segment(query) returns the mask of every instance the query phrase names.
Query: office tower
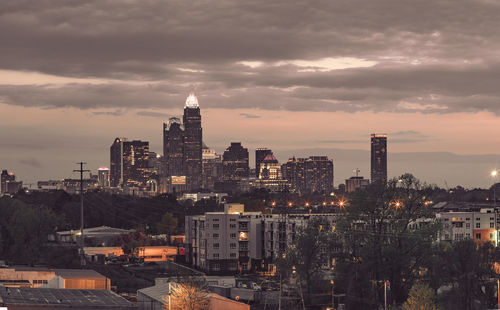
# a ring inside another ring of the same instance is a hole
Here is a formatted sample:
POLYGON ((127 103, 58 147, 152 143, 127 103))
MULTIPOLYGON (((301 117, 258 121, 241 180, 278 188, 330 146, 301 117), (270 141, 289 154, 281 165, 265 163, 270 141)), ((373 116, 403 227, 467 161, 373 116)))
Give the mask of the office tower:
POLYGON ((257 148, 255 152, 255 163, 256 161, 255 170, 255 175, 258 180, 259 176, 260 168, 260 163, 265 159, 267 155, 272 154, 272 152, 270 149, 264 148, 257 148))
MULTIPOLYGON (((9 183, 18 183, 20 182, 15 182, 15 175, 13 172, 9 172, 6 170, 2 170, 2 172, 0 176, 0 194, 11 193, 12 191, 11 189, 14 187, 10 186, 9 187, 9 183)), ((22 188, 22 184, 21 182, 21 186, 22 188)))
POLYGON ((305 193, 305 158, 296 158, 294 157, 289 159, 287 163, 282 166, 283 178, 287 180, 290 184, 290 191, 298 193, 305 193))
POLYGON ((108 167, 101 167, 99 168, 98 169, 98 186, 103 187, 101 188, 106 188, 110 186, 110 171, 108 167))
POLYGON ((149 156, 149 142, 145 141, 136 140, 132 141, 123 141, 123 186, 128 187, 137 187, 142 190, 146 188, 146 183, 149 178, 149 166, 148 162, 149 156))
POLYGON ((184 130, 184 159, 183 163, 185 175, 187 178, 187 186, 188 190, 196 190, 202 187, 202 136, 201 117, 200 110, 197 98, 194 94, 190 94, 186 101, 183 118, 184 130))
POLYGON ((249 154, 247 149, 242 147, 241 142, 231 142, 231 145, 226 150, 223 155, 223 177, 224 181, 238 181, 244 178, 248 178, 249 174, 249 154))
POLYGON ((380 182, 387 182, 387 134, 372 134, 371 137, 371 183, 380 182))
POLYGON ((278 161, 276 157, 271 153, 267 155, 264 159, 260 161, 259 170, 259 179, 266 180, 281 180, 282 178, 281 166, 278 161))
POLYGON ((222 157, 220 154, 216 154, 214 150, 208 148, 208 147, 204 146, 202 152, 202 188, 205 190, 213 190, 216 182, 220 180, 222 176, 222 157))
POLYGON ((333 192, 333 181, 334 177, 333 172, 334 166, 332 160, 329 160, 327 156, 310 156, 305 162, 305 186, 306 192, 329 194, 329 193, 333 192))
POLYGON ((122 186, 123 180, 123 142, 127 140, 126 138, 116 138, 110 148, 110 187, 117 187, 122 186))
POLYGON ((180 119, 175 117, 169 119, 167 124, 163 123, 163 150, 165 166, 165 170, 168 177, 175 176, 183 176, 184 174, 183 164, 184 158, 184 127, 181 123, 180 119))

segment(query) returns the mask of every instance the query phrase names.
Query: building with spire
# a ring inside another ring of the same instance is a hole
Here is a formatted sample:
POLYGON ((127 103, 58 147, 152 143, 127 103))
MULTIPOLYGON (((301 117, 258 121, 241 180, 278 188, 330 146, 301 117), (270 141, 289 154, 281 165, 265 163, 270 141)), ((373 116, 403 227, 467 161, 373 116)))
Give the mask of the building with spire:
POLYGON ((162 176, 162 180, 167 183, 166 186, 160 186, 168 192, 177 191, 193 191, 202 188, 202 149, 203 147, 202 138, 201 115, 197 97, 192 93, 186 99, 182 121, 176 117, 170 118, 168 122, 163 124, 163 143, 164 167, 165 175, 162 176))
POLYGON ((187 190, 197 190, 201 188, 202 182, 202 133, 200 109, 197 98, 192 92, 188 97, 185 104, 183 119, 184 129, 184 154, 183 159, 184 169, 187 180, 187 190))

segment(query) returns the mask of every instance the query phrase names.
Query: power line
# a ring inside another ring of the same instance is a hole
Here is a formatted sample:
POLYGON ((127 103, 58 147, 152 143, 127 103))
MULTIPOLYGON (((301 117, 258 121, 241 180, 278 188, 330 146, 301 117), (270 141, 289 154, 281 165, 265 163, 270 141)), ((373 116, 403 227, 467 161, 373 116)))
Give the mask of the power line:
POLYGON ((78 165, 80 165, 80 169, 78 170, 72 170, 75 172, 79 172, 80 174, 80 200, 81 204, 80 213, 81 218, 80 233, 80 247, 81 261, 81 265, 84 266, 85 264, 84 243, 84 215, 83 194, 83 173, 85 172, 89 172, 90 170, 83 169, 83 165, 87 164, 84 162, 79 162, 78 165))

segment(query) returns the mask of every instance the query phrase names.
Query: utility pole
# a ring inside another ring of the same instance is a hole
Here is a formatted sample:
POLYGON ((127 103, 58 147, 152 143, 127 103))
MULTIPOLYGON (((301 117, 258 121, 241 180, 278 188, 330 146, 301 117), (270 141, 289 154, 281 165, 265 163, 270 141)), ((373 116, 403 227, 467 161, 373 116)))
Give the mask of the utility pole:
POLYGON ((84 231, 83 233, 84 225, 84 219, 83 198, 83 174, 84 172, 88 172, 91 170, 84 170, 82 166, 86 164, 85 162, 79 162, 78 165, 80 165, 80 169, 78 170, 74 170, 74 172, 79 172, 80 174, 80 202, 81 206, 80 211, 81 220, 80 231, 80 248, 81 260, 81 264, 83 267, 86 263, 84 251, 84 231))

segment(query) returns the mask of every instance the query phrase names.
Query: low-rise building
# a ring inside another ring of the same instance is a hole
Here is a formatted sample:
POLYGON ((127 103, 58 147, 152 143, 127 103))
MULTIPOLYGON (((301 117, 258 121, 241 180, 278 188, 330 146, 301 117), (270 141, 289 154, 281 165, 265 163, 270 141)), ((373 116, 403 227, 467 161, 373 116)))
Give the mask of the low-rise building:
POLYGON ((7 288, 0 289, 0 307, 5 307, 10 310, 32 310, 41 309, 46 310, 50 309, 67 310, 84 310, 88 309, 101 310, 110 310, 137 309, 136 305, 131 303, 115 293, 108 290, 80 289, 74 289, 70 290, 64 289, 13 287, 7 288))
MULTIPOLYGON (((175 282, 169 282, 142 289, 137 291, 138 309, 141 310, 162 310, 168 308, 169 294, 171 285, 175 285, 175 282)), ((235 301, 214 293, 207 293, 206 297, 208 304, 208 310, 250 310, 250 306, 246 304, 235 301)), ((175 300, 170 298, 170 302, 175 306, 175 300)))
POLYGON ((34 267, 16 266, 12 267, 0 268, 0 281, 4 286, 15 287, 49 288, 72 289, 95 289, 110 290, 110 279, 91 269, 51 269, 44 267, 34 267))
POLYGON ((487 242, 492 242, 496 247, 498 244, 498 234, 497 229, 498 215, 494 208, 472 208, 466 208, 446 210, 436 213, 436 217, 442 224, 442 229, 439 235, 439 239, 442 241, 448 241, 452 242, 468 238, 472 239, 476 242, 480 243, 487 242))

